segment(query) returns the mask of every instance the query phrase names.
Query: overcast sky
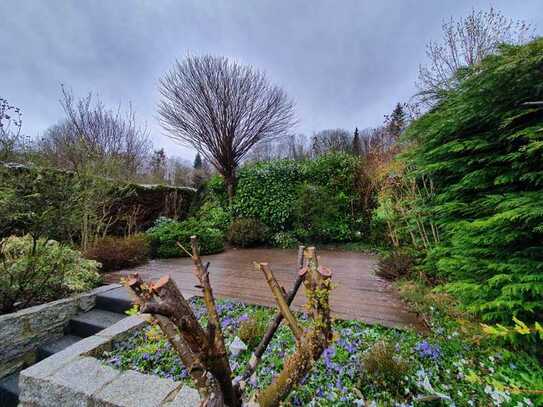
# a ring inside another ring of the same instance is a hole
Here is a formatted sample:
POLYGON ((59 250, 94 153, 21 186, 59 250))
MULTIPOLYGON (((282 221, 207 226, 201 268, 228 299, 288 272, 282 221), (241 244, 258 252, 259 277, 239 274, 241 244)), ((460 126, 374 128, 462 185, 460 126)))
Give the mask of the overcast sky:
POLYGON ((406 101, 414 94, 418 65, 425 62, 425 44, 430 40, 439 38, 442 19, 468 14, 472 8, 487 8, 492 4, 509 17, 525 20, 534 25, 538 34, 543 32, 543 0, 476 1, 472 0, 332 0, 328 1, 258 0, 235 1, 99 0, 0 0, 0 95, 24 110, 23 129, 28 136, 36 136, 63 117, 58 101, 61 82, 71 87, 78 96, 91 91, 99 93, 107 105, 131 102, 141 123, 148 123, 155 148, 164 147, 168 154, 192 159, 194 152, 176 144, 164 134, 157 122, 156 109, 158 100, 157 81, 175 62, 189 53, 223 55, 255 66, 265 71, 272 82, 283 87, 295 101, 299 124, 296 131, 308 134, 327 128, 362 128, 378 125, 398 101, 406 101))

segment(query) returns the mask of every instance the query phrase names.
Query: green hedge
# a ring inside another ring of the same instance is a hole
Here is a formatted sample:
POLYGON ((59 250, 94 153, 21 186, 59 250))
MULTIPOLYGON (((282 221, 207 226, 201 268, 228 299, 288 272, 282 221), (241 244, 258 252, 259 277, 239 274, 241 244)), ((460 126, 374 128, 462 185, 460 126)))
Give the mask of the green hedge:
MULTIPOLYGON (((357 238, 361 229, 361 214, 358 208, 359 200, 355 180, 360 159, 346 153, 334 153, 303 161, 279 160, 247 164, 240 169, 237 187, 232 209, 234 217, 257 219, 268 227, 273 235, 280 232, 291 232, 292 237, 306 243, 313 242, 349 241, 357 238)), ((216 177, 211 181, 210 192, 226 206, 221 179, 216 177)))
POLYGON ((410 156, 410 162, 417 169, 414 175, 430 177, 435 189, 435 197, 427 203, 436 224, 441 228, 442 241, 431 250, 425 262, 427 270, 449 280, 447 288, 457 294, 467 305, 469 310, 479 313, 487 320, 510 320, 512 314, 524 320, 537 320, 543 317, 543 106, 527 106, 522 103, 543 100, 543 38, 524 46, 504 46, 498 55, 488 57, 480 64, 463 73, 458 89, 451 92, 439 106, 415 122, 408 130, 406 136, 415 146, 410 156))
POLYGON ((159 216, 166 216, 178 219, 185 219, 196 192, 193 188, 162 186, 164 185, 144 185, 114 181, 98 177, 89 177, 79 176, 73 172, 33 166, 15 165, 0 163, 0 236, 29 233, 62 241, 80 243, 83 219, 87 218, 87 225, 93 226, 93 219, 103 218, 105 210, 107 218, 111 217, 112 222, 108 222, 108 233, 120 236, 148 229, 159 216))

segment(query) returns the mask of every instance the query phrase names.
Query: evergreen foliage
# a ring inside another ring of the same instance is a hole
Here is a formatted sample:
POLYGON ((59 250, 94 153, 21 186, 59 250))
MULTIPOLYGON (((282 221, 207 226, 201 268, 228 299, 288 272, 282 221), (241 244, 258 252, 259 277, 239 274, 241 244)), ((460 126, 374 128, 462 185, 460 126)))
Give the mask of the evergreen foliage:
POLYGON ((425 262, 427 268, 452 282, 446 286, 467 304, 469 310, 480 313, 485 320, 508 320, 515 315, 526 321, 541 319, 543 310, 543 106, 522 104, 543 100, 543 38, 522 46, 502 46, 499 53, 485 58, 482 63, 464 70, 458 87, 449 93, 439 105, 414 123, 406 132, 406 138, 414 143, 414 148, 407 158, 416 169, 415 176, 432 178, 435 193, 428 203, 433 218, 441 230, 443 238, 430 251, 425 262))
MULTIPOLYGON (((236 217, 257 219, 269 227, 272 233, 292 231, 295 238, 305 243, 314 242, 347 241, 352 240, 360 229, 361 212, 359 208, 359 199, 355 179, 359 158, 347 153, 328 153, 309 160, 298 161, 290 160, 276 160, 245 165, 239 172, 237 191, 233 204, 233 210, 236 217)), ((220 189, 214 184, 213 189, 220 195, 220 189)))

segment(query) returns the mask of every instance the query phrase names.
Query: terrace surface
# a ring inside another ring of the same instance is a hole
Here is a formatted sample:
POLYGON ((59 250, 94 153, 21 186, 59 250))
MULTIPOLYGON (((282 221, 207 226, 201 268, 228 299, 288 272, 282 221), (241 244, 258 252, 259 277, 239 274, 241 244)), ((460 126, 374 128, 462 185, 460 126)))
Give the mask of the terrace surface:
MULTIPOLYGON (((356 319, 367 323, 399 328, 420 327, 420 323, 414 314, 410 313, 390 284, 373 274, 377 261, 375 257, 360 253, 328 250, 319 250, 320 264, 332 268, 332 280, 335 286, 331 296, 331 306, 334 317, 345 319, 356 319)), ((270 306, 276 305, 271 292, 262 274, 254 269, 253 262, 268 262, 280 284, 289 292, 297 276, 296 266, 297 250, 259 249, 231 249, 219 254, 202 256, 203 262, 209 261, 210 282, 216 297, 233 299, 248 303, 270 306)), ((192 271, 193 267, 191 258, 180 258, 151 261, 147 264, 133 269, 108 274, 107 282, 118 282, 121 276, 138 272, 143 279, 157 279, 166 274, 171 275, 185 296, 201 295, 201 290, 195 287, 197 280, 192 271)), ((302 285, 294 302, 294 308, 301 310, 305 300, 302 285)))

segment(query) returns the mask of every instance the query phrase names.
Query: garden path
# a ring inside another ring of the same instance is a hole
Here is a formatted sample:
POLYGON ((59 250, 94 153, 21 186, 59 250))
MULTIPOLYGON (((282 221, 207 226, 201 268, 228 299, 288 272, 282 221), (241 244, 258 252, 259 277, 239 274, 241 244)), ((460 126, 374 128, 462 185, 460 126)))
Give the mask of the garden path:
MULTIPOLYGON (((409 312, 389 283, 374 275, 372 271, 376 266, 376 258, 362 253, 326 250, 319 250, 320 263, 331 268, 333 272, 332 280, 335 285, 331 298, 331 306, 334 317, 345 319, 355 319, 368 323, 398 328, 419 327, 420 323, 414 314, 409 312)), ((262 274, 253 267, 253 261, 269 263, 277 279, 288 292, 297 276, 295 267, 297 256, 297 250, 265 249, 256 249, 231 249, 219 254, 203 256, 203 261, 211 263, 209 268, 211 284, 215 295, 219 298, 230 298, 249 303, 271 306, 275 304, 270 290, 262 274)), ((108 282, 117 282, 121 276, 137 272, 145 279, 155 279, 169 273, 185 296, 200 295, 201 291, 195 287, 197 281, 192 272, 192 263, 190 258, 185 258, 154 260, 137 268, 109 274, 107 278, 108 282)), ((294 302, 294 308, 300 310, 305 302, 302 286, 294 302)))

